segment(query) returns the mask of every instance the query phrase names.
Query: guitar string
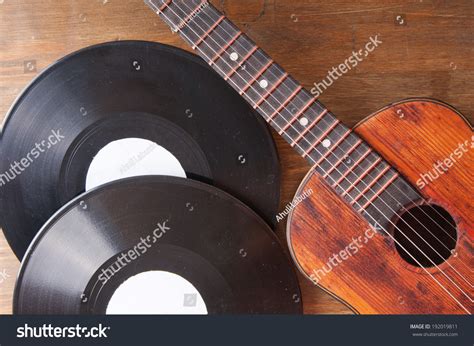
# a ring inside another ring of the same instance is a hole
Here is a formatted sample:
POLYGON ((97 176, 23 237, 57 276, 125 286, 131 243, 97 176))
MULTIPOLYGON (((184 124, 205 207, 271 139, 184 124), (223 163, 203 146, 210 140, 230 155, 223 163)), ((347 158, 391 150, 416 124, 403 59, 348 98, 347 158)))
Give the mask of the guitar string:
MULTIPOLYGON (((393 240, 396 243, 411 257, 412 257, 415 262, 425 271, 429 274, 432 279, 449 295, 469 314, 471 313, 450 293, 448 289, 441 284, 426 268, 422 266, 416 258, 408 251, 389 233, 387 233, 393 240)), ((416 244, 414 244, 402 231, 401 233, 416 247, 417 247, 420 252, 421 253, 430 260, 439 271, 441 273, 457 287, 468 299, 472 300, 463 290, 458 287, 456 283, 453 282, 451 278, 446 275, 437 265, 432 262, 431 258, 418 248, 416 244)), ((173 21, 161 11, 157 8, 155 4, 153 4, 158 14, 162 14, 169 22, 173 24, 173 21)), ((210 58, 198 47, 195 48, 202 53, 201 54, 208 59, 210 58)), ((166 7, 171 11, 179 18, 181 18, 177 14, 171 7, 166 7)), ((387 218, 387 219, 394 227, 398 229, 396 225, 392 223, 390 219, 388 218, 382 213, 383 216, 387 218)), ((175 30, 181 32, 190 42, 194 42, 188 38, 181 30, 175 30)), ((188 24, 184 24, 183 27, 188 27, 196 34, 192 28, 190 28, 188 24)), ((237 84, 231 80, 232 85, 233 83, 238 90, 239 88, 237 84)), ((221 69, 216 66, 216 68, 223 72, 221 69)), ((178 6, 179 9, 183 12, 185 12, 181 10, 183 9, 178 6)), ((209 45, 208 46, 212 51, 213 49, 209 45)), ((275 126, 280 128, 275 122, 275 126)), ((302 149, 297 143, 296 145, 301 149, 302 149)), ((374 208, 378 209, 375 205, 374 208)), ((244 81, 244 79, 239 75, 244 81)), ((205 42, 201 42, 205 44, 205 42)))
MULTIPOLYGON (((446 250, 452 254, 454 250, 449 249, 443 241, 442 241, 434 234, 420 221, 404 206, 386 189, 381 192, 385 192, 394 200, 401 206, 401 208, 414 218, 416 222, 429 232, 432 237, 438 241, 446 250)), ((452 237, 448 232, 443 229, 439 223, 432 218, 421 208, 421 210, 431 221, 448 235, 452 240, 456 242, 457 240, 452 237)), ((428 242, 417 232, 412 228, 413 231, 415 231, 416 235, 428 245, 442 260, 446 259, 428 242)), ((472 287, 473 287, 467 279, 457 271, 457 270, 452 264, 448 262, 448 266, 449 266, 467 283, 472 287)), ((383 186, 382 185, 379 180, 377 180, 373 183, 372 187, 370 187, 368 191, 375 192, 373 188, 377 188, 381 186, 383 186)), ((447 223, 451 223, 439 213, 435 208, 429 205, 425 199, 421 196, 420 196, 423 201, 424 201, 426 206, 428 206, 438 213, 439 216, 443 217, 443 218, 447 223)), ((336 154, 336 150, 342 151, 341 147, 336 147, 333 151, 329 153, 328 157, 326 159, 331 155, 337 158, 338 159, 337 155, 336 154)), ((404 196, 409 197, 398 187, 399 186, 395 184, 392 186, 395 186, 399 192, 401 192, 404 196)), ((419 195, 418 192, 411 187, 409 183, 405 185, 411 188, 410 189, 418 195, 419 195)), ((467 268, 469 268, 467 266, 461 258, 459 262, 467 268)), ((209 19, 213 20, 210 15, 204 12, 204 13, 209 19)), ((336 134, 340 134, 337 130, 337 126, 334 130, 335 135, 336 134)), ((355 151, 354 149, 354 152, 360 153, 358 145, 355 151)), ((225 39, 217 32, 216 32, 219 37, 225 41, 225 39)), ((262 50, 258 50, 258 54, 259 53, 264 57, 262 50)), ((226 30, 222 28, 227 35, 228 33, 231 38, 231 35, 226 30)), ((274 73, 272 71, 268 71, 275 77, 276 77, 274 73)), ((311 132, 309 132, 312 136, 316 139, 315 135, 311 132)), ((252 67, 255 71, 255 68, 251 65, 253 64, 248 63, 248 65, 252 67)), ((243 49, 244 47, 239 43, 241 42, 236 41, 243 49)), ((297 94, 295 98, 295 99, 299 99, 301 100, 297 94)), ((246 71, 249 75, 250 77, 254 77, 251 74, 246 71)), ((371 150, 371 154, 377 154, 372 150, 371 150)), ((192 10, 191 8, 185 5, 186 6, 188 10, 192 10)), ((211 36, 210 38, 214 40, 215 43, 218 43, 211 36)), ((182 12, 186 14, 182 9, 178 7, 182 12)), ((272 96, 276 101, 276 99, 272 94, 268 96, 272 96)), ((351 183, 349 188, 353 188, 352 184, 351 183)), ((389 206, 388 204, 383 201, 385 205, 389 206)), ((221 55, 222 57, 222 54, 226 54, 225 50, 221 55)), ((298 132, 293 126, 290 126, 294 129, 298 132)), ((363 197, 368 198, 364 195, 360 196, 363 197)), ((283 87, 286 87, 286 85, 282 84, 283 87)), ((288 87, 287 90, 291 92, 291 91, 288 87)), ((287 107, 282 108, 287 110, 287 107)), ((325 121, 323 118, 321 122, 325 121)), ((395 212, 392 208, 391 210, 395 213, 395 212)), ((200 30, 201 29, 203 28, 199 26, 200 30)), ((279 89, 275 90, 279 92, 279 89)), ((280 95, 284 96, 284 95, 280 93, 280 95)), ((352 171, 351 174, 355 174, 352 171)), ((259 96, 263 96, 261 95, 258 93, 259 96)), ((338 138, 340 138, 344 135, 343 133, 343 135, 338 138)), ((317 150, 316 148, 312 150, 317 150)), ((350 183, 348 179, 346 180, 350 183)), ((176 16, 179 18, 179 15, 176 16)), ((391 169, 392 167, 391 166, 389 165, 391 169)), ((201 2, 202 6, 203 2, 201 2)), ((243 78, 241 79, 245 81, 243 78)), ((251 88, 255 90, 253 87, 251 88)), ((329 160, 325 160, 328 161, 329 163, 329 160)), ((406 222, 405 223, 409 226, 406 222)), ((206 24, 205 21, 204 24, 206 24)), ((231 67, 230 64, 229 67, 231 67)), ((366 186, 367 188, 367 183, 366 186)), ((373 203, 369 204, 370 205, 373 203)))
MULTIPOLYGON (((434 239, 435 239, 441 244, 452 254, 452 251, 435 235, 420 221, 407 209, 387 190, 383 190, 388 193, 387 194, 401 206, 410 215, 415 219, 415 221, 431 234, 434 239)), ((412 227, 404 220, 401 220, 408 226, 413 230, 418 237, 419 238, 429 246, 444 262, 445 258, 435 249, 434 249, 432 245, 428 242, 412 227)), ((447 265, 451 267, 462 279, 472 287, 473 287, 467 279, 461 274, 458 271, 450 262, 447 262, 447 265)), ((375 193, 376 192, 372 189, 375 187, 380 187, 381 185, 380 181, 378 180, 373 184, 374 185, 367 190, 375 193)), ((427 214, 425 212, 425 215, 429 217, 431 221, 444 231, 444 229, 434 220, 427 214)), ((391 211, 397 214, 383 199, 381 199, 384 204, 388 207, 389 207, 391 211)), ((354 186, 355 187, 353 183, 352 182, 351 184, 349 179, 343 179, 350 183, 350 186, 351 190, 354 186)), ((427 255, 423 253, 423 255, 429 259, 432 264, 435 264, 428 255, 427 255)), ((214 20, 211 16, 204 11, 203 13, 209 18, 209 19, 214 20)), ((459 262, 467 268, 469 268, 467 266, 461 258, 459 262)), ((330 154, 337 158, 338 158, 336 154, 334 149, 330 154)), ((225 41, 223 42, 227 41, 217 32, 216 32, 219 37, 225 41)), ((229 37, 233 36, 223 28, 222 28, 229 36, 229 37)), ((395 183, 395 186, 399 191, 403 193, 403 192, 395 183)), ((184 10, 178 6, 179 9, 185 14, 187 13, 184 10)), ((188 10, 192 11, 192 9, 185 4, 184 4, 188 10)), ((218 44, 217 42, 213 37, 209 36, 214 42, 218 44)), ((336 147, 336 150, 342 151, 341 147, 336 147)), ((258 51, 261 55, 265 57, 262 52, 263 51, 259 50, 258 51)), ((272 94, 268 96, 273 97, 278 103, 278 101, 272 94)), ((366 183, 363 181, 359 182, 362 183, 367 187, 368 187, 366 183)), ((196 23, 200 29, 204 31, 203 28, 196 23)), ((312 136, 316 139, 316 136, 311 132, 310 132, 312 136)), ((241 42, 236 41, 243 49, 244 47, 239 43, 241 42)), ((333 131, 338 135, 337 128, 333 131)), ((192 31, 199 37, 202 35, 198 35, 194 30, 192 31)), ((251 78, 253 76, 247 71, 246 71, 251 78)), ((411 241, 406 235, 401 232, 405 237, 411 241)), ((298 132, 292 125, 291 127, 298 133, 298 132)), ((253 68, 252 64, 249 63, 247 64, 253 68)), ((246 80, 239 75, 244 82, 246 80)), ((375 207, 374 203, 369 203, 369 205, 373 205, 375 207)), ((180 17, 177 13, 176 15, 180 20, 180 17)), ((385 215, 382 215, 387 219, 389 218, 385 215)), ((209 46, 214 53, 216 53, 213 49, 209 46)), ((421 249, 420 249, 416 246, 419 251, 422 252, 421 249)), ((226 61, 225 63, 230 67, 231 67, 226 61)), ((330 163, 330 162, 326 157, 326 161, 330 163)), ((188 23, 185 24, 190 28, 190 27, 188 23)), ((291 92, 291 91, 288 87, 287 90, 291 92)), ((305 138, 306 141, 310 144, 308 140, 305 138)), ((225 50, 222 54, 226 54, 225 50)), ((251 86, 252 89, 255 90, 252 85, 251 86)), ((258 95, 261 96, 260 93, 257 92, 258 95)), ((314 150, 318 151, 319 154, 319 151, 315 148, 314 150)), ((412 191, 416 192, 417 194, 419 193, 414 190, 412 191)), ((276 77, 271 71, 269 72, 271 73, 276 77)), ((286 110, 287 107, 282 108, 286 110)), ((330 178, 334 181, 334 180, 331 176, 330 178)), ((203 3, 205 2, 201 2, 201 6, 203 3)), ((198 19, 196 16, 194 19, 198 19)), ((284 95, 280 93, 280 95, 284 96, 284 95)), ((355 150, 356 153, 359 150, 355 150)), ((445 221, 449 223, 449 221, 445 220, 445 221)), ((455 241, 457 240, 455 239, 451 238, 455 241)), ((262 108, 262 112, 265 113, 263 110, 262 108)), ((394 168, 392 167, 389 165, 390 168, 394 168)), ((339 184, 335 183, 340 187, 339 184)), ((169 22, 173 23, 171 20, 169 22)), ((282 86, 286 87, 284 84, 282 86)), ((444 233, 448 234, 446 231, 444 233)), ((344 164, 346 167, 348 166, 344 164)), ((410 186, 409 184, 406 186, 410 186)), ((202 23, 206 24, 205 22, 202 23)), ((279 92, 278 88, 277 91, 279 92)), ((435 210, 437 209, 432 208, 435 210)), ((457 286, 454 282, 453 283, 457 286)), ((202 18, 201 21, 203 21, 202 18)), ((351 174, 353 174, 352 171, 351 174)), ((362 196, 365 197, 365 195, 362 196)), ((177 31, 179 30, 174 30, 177 31)))
MULTIPOLYGON (((472 301, 472 300, 450 277, 435 264, 431 258, 427 255, 407 236, 398 228, 397 228, 395 224, 391 222, 387 216, 382 213, 381 213, 395 228, 399 230, 401 234, 405 236, 420 252, 450 281, 467 297, 472 301)), ((418 237, 424 241, 430 246, 423 237, 420 236, 408 223, 403 220, 418 236, 418 237)), ((201 37, 201 35, 199 35, 191 28, 190 28, 188 24, 186 24, 196 35, 197 37, 201 37)), ((464 278, 455 268, 451 266, 449 262, 448 263, 456 272, 459 275, 464 278)), ((177 4, 177 7, 185 14, 187 13, 184 11, 177 4)), ((178 19, 180 19, 180 16, 173 11, 178 19)), ((212 52, 216 53, 213 49, 213 48, 208 45, 212 52)), ((205 31, 202 27, 198 26, 204 33, 205 31)), ((193 10, 185 5, 187 9, 192 11, 193 10)), ((380 211, 376 206, 372 204, 376 209, 380 212, 380 211)), ((217 43, 211 36, 210 38, 216 43, 217 43)), ((206 14, 211 20, 213 19, 210 16, 206 14)), ((386 202, 382 200, 388 207, 390 207, 389 205, 385 203, 386 202)), ((440 254, 440 256, 444 261, 444 259, 440 254)), ((208 57, 202 52, 204 56, 208 57)), ((245 81, 241 76, 238 77, 240 77, 245 81)), ((171 20, 169 21, 173 24, 171 20)), ((356 190, 360 192, 357 188, 356 190)), ((409 252, 405 250, 405 252, 407 252, 408 253, 409 252)), ((172 10, 169 6, 170 10, 172 10)), ((396 212, 392 210, 394 213, 396 212)), ((193 42, 192 40, 189 41, 193 42)), ((238 86, 235 87, 239 88, 238 86)), ((229 67, 231 67, 230 64, 229 67)))

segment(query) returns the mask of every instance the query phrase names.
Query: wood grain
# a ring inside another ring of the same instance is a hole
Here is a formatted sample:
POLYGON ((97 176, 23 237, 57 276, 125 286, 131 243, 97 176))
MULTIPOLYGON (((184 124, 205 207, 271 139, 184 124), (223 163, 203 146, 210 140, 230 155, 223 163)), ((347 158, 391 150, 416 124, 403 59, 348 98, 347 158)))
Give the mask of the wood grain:
MULTIPOLYGON (((383 44, 356 68, 336 81, 322 96, 321 100, 348 125, 352 125, 389 103, 412 96, 438 98, 450 103, 471 119, 474 102, 474 62, 472 58, 474 51, 474 6, 471 0, 432 0, 416 1, 386 0, 357 2, 346 0, 325 1, 321 0, 222 0, 213 2, 253 38, 264 49, 308 88, 325 77, 331 68, 340 64, 356 50, 362 48, 372 35, 380 34, 383 44)), ((19 93, 41 70, 61 57, 86 46, 107 41, 132 39, 157 41, 188 49, 179 37, 170 33, 164 24, 139 0, 128 1, 106 0, 45 1, 41 0, 5 0, 0 3, 0 117, 4 116, 19 93)), ((291 199, 309 167, 293 150, 276 135, 277 143, 283 168, 282 211, 291 199)), ((300 276, 306 313, 351 313, 348 309, 304 278, 300 276)), ((0 313, 11 313, 11 295, 18 264, 4 240, 0 237, 0 272, 4 267, 11 275, 0 287, 0 313)), ((285 242, 285 224, 280 222, 277 235, 285 242)))
POLYGON ((423 270, 404 261, 396 250, 393 237, 367 233, 370 224, 340 199, 318 175, 309 173, 298 191, 298 195, 309 189, 315 192, 299 205, 290 216, 288 236, 293 255, 302 271, 331 293, 343 300, 360 314, 460 314, 473 311, 474 307, 468 296, 472 296, 472 286, 468 283, 473 281, 472 268, 472 232, 474 228, 472 171, 474 167, 473 130, 466 120, 449 107, 428 101, 408 101, 389 107, 362 122, 355 131, 393 165, 414 187, 421 175, 432 170, 434 164, 447 158, 463 143, 465 151, 445 173, 428 184, 421 192, 426 200, 447 210, 457 223, 457 237, 456 254, 438 266, 423 270), (346 252, 342 259, 330 261, 334 254, 340 254, 341 250, 346 252), (352 239, 360 239, 356 244, 352 239))

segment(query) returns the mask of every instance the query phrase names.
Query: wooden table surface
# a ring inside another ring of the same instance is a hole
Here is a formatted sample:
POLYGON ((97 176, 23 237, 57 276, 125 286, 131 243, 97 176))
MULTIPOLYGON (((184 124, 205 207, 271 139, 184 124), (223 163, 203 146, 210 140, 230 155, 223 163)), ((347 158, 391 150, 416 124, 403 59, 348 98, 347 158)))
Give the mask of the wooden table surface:
MULTIPOLYGON (((329 70, 344 62, 353 52, 363 48, 371 36, 379 35, 383 43, 353 70, 338 79, 319 99, 347 124, 352 126, 365 117, 389 103, 409 97, 431 97, 445 101, 460 110, 471 122, 474 103, 474 0, 361 0, 222 0, 213 2, 243 29, 276 60, 308 88, 325 78, 329 70)), ((90 45, 113 40, 152 40, 188 49, 178 36, 173 34, 140 0, 0 0, 0 117, 4 117, 16 97, 29 82, 47 66, 66 54, 90 45)), ((292 197, 309 166, 285 143, 276 137, 283 169, 282 210, 292 197)), ((6 272, 6 278, 0 277, 0 314, 11 314, 11 297, 19 265, 4 238, 0 234, 0 275, 6 272)), ((347 308, 300 276, 306 313, 320 313, 343 314, 351 313, 347 308)), ((281 241, 286 245, 284 226, 281 222, 278 231, 281 241)))

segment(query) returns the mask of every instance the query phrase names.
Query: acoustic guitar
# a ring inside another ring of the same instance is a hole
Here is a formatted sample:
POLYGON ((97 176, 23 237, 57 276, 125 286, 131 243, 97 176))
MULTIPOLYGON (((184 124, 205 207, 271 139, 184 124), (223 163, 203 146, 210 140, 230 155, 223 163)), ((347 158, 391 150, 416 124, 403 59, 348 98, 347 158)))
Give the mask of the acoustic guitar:
POLYGON ((464 117, 454 109, 440 102, 426 99, 413 99, 393 104, 370 116, 352 130, 345 126, 324 106, 210 3, 198 0, 146 0, 147 4, 177 33, 284 138, 312 167, 296 193, 297 205, 288 216, 287 237, 292 256, 297 266, 306 277, 359 313, 368 314, 470 314, 473 309, 472 263, 473 245, 473 135, 472 127, 464 117))

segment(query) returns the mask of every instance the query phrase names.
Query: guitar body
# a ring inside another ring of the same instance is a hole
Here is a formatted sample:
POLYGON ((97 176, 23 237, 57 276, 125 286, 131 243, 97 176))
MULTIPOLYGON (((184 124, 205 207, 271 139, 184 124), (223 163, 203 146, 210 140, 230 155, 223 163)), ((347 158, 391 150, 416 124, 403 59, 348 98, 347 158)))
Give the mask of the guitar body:
POLYGON ((312 193, 293 210, 288 220, 287 235, 292 256, 300 270, 322 288, 346 304, 357 313, 366 314, 467 314, 466 309, 472 313, 473 303, 461 290, 472 297, 472 265, 474 220, 473 215, 473 187, 474 155, 472 127, 458 112, 446 105, 435 101, 419 99, 406 101, 387 107, 365 120, 354 130, 402 174, 415 187, 421 187, 420 176, 429 172, 435 177, 433 164, 450 157, 457 160, 448 170, 419 190, 424 199, 431 204, 439 206, 449 213, 456 225, 455 246, 451 256, 437 267, 421 267, 411 264, 401 256, 392 237, 370 230, 368 223, 336 194, 318 174, 309 173, 302 183, 296 195, 298 196, 311 189, 312 193), (453 152, 464 142, 468 149, 460 158, 453 156, 453 152), (354 244, 352 239, 359 239, 362 244, 354 244), (333 254, 339 254, 336 260, 333 254), (453 283, 444 274, 453 279, 453 283), (344 248, 346 253, 340 254, 344 248))

